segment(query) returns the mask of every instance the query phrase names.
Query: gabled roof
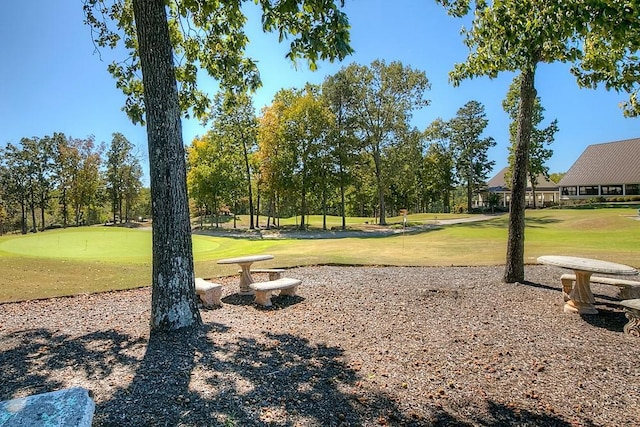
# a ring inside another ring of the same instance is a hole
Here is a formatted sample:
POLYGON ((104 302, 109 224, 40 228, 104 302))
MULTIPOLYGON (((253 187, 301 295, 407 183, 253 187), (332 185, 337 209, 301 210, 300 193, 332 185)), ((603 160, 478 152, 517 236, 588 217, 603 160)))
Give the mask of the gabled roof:
MULTIPOLYGON (((510 191, 510 183, 506 183, 505 178, 505 174, 509 168, 507 166, 501 170, 492 178, 487 182, 487 187, 488 191, 510 191)), ((538 174, 537 181, 536 190, 556 191, 559 185, 547 179, 543 174, 538 174)), ((527 183, 527 191, 531 191, 531 186, 529 180, 527 183)))
POLYGON ((630 184, 640 183, 640 138, 620 141, 589 145, 567 172, 558 184, 560 186, 630 184))

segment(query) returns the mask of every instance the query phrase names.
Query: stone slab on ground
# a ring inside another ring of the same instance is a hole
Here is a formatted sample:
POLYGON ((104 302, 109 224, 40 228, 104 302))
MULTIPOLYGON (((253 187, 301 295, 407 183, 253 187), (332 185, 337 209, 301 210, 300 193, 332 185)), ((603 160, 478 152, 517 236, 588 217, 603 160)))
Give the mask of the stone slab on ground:
POLYGON ((52 392, 34 395, 0 402, 0 426, 5 427, 91 427, 95 408, 95 404, 87 389, 77 387, 73 387, 52 392))

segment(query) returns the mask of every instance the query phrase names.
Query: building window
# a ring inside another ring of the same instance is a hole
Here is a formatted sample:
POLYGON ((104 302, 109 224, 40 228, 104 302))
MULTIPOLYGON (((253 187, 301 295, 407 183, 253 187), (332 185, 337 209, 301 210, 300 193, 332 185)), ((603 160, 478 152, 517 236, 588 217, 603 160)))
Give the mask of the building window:
POLYGON ((574 185, 574 187, 562 187, 562 195, 565 196, 576 196, 577 194, 577 189, 574 185))
POLYGON ((599 190, 598 186, 580 186, 579 189, 579 195, 583 196, 584 195, 599 195, 599 190))
POLYGON ((625 187, 625 194, 628 195, 640 195, 640 184, 626 184, 625 187))
POLYGON ((610 185, 606 186, 601 186, 601 194, 604 195, 622 195, 623 193, 623 186, 621 185, 610 185))

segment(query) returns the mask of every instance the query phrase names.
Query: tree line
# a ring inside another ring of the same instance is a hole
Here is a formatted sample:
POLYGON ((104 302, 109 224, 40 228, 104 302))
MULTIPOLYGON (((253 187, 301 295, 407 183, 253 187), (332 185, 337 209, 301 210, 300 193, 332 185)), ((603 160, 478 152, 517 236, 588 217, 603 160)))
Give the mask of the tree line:
POLYGON ((114 133, 108 149, 104 143, 96 143, 93 136, 81 139, 66 136, 62 133, 55 133, 51 136, 22 138, 18 144, 8 143, 4 149, 0 149, 0 233, 18 230, 22 233, 42 231, 48 228, 87 225, 104 222, 110 219, 113 223, 127 221, 134 216, 148 216, 150 212, 148 191, 142 191, 142 169, 132 143, 119 133, 114 133))
MULTIPOLYGON (((368 66, 352 64, 327 77, 322 84, 280 90, 258 116, 247 93, 221 92, 214 97, 210 114, 211 128, 204 136, 195 138, 186 150, 188 191, 194 214, 218 219, 217 213, 223 210, 250 214, 250 228, 254 229, 261 215, 266 216, 267 228, 276 225, 279 217, 300 216, 300 228, 306 228, 308 215, 321 213, 325 230, 327 215, 342 216, 342 227, 346 228, 346 216, 376 217, 384 225, 387 214, 396 215, 403 209, 419 212, 473 211, 473 197, 483 190, 494 163, 486 154, 496 141, 482 135, 488 123, 482 104, 474 100, 467 102, 451 120, 437 119, 422 131, 410 124, 413 111, 430 105, 425 95, 430 86, 425 73, 399 63, 376 60, 368 66), (462 193, 455 201, 452 195, 462 193)), ((50 227, 127 221, 138 216, 151 217, 148 190, 142 188, 142 171, 133 146, 122 134, 114 133, 107 151, 104 143, 96 144, 93 137, 78 140, 55 132, 53 136, 23 138, 18 146, 8 144, 3 153, 0 172, 2 186, 0 226, 6 230, 37 231, 50 227)), ((530 146, 530 174, 532 181, 540 173, 549 173, 544 163, 553 152, 544 146, 552 142, 558 125, 555 120, 550 127, 534 132, 530 146)), ((515 78, 503 105, 512 118, 512 144, 515 138, 519 78, 515 78)), ((535 103, 536 126, 544 119, 539 99, 535 103)))
POLYGON ((430 87, 425 73, 398 62, 387 63, 376 59, 369 65, 352 64, 327 77, 322 84, 279 90, 271 103, 256 116, 249 96, 229 91, 218 93, 213 102, 211 129, 202 137, 196 138, 187 149, 187 180, 190 195, 200 213, 215 213, 225 206, 251 213, 251 228, 255 225, 254 216, 267 215, 268 226, 282 216, 300 215, 300 227, 305 228, 308 214, 342 215, 344 228, 346 216, 375 216, 384 225, 388 214, 396 215, 402 208, 416 212, 449 212, 452 207, 450 194, 459 185, 466 187, 466 210, 472 210, 472 199, 484 186, 494 162, 488 159, 487 150, 496 144, 493 138, 481 136, 488 123, 482 103, 470 101, 459 109, 455 118, 447 121, 439 119, 422 131, 410 124, 413 112, 430 104, 424 95, 430 87))

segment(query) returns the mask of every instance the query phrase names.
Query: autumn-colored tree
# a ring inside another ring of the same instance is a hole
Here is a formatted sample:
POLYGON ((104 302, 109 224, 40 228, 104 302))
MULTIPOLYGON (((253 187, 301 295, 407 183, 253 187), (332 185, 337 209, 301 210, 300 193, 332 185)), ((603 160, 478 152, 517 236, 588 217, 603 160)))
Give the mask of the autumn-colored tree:
POLYGON ((190 195, 200 206, 204 207, 204 213, 209 212, 216 221, 215 226, 219 228, 218 213, 223 205, 232 204, 239 187, 244 189, 243 171, 237 167, 241 160, 241 153, 235 149, 235 144, 231 138, 215 130, 211 130, 203 137, 194 139, 191 145, 187 150, 188 164, 187 181, 190 195))
POLYGON ((290 106, 284 110, 282 123, 284 142, 287 146, 287 151, 293 153, 293 181, 297 192, 300 196, 300 206, 299 211, 301 218, 299 226, 301 230, 306 228, 306 217, 308 213, 308 194, 317 187, 326 192, 327 177, 326 164, 328 134, 333 122, 333 115, 326 105, 320 100, 317 87, 307 85, 306 89, 295 96, 292 101, 290 106))

